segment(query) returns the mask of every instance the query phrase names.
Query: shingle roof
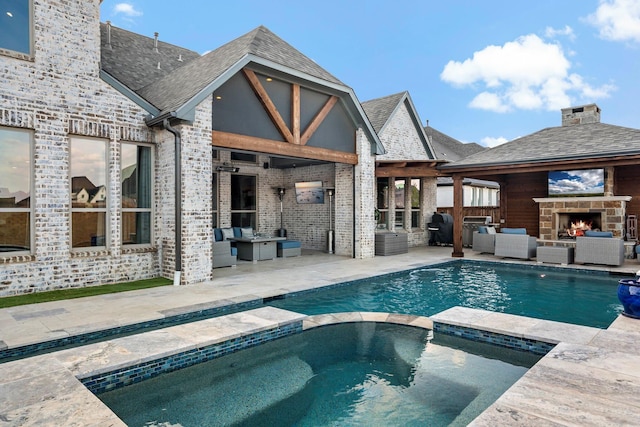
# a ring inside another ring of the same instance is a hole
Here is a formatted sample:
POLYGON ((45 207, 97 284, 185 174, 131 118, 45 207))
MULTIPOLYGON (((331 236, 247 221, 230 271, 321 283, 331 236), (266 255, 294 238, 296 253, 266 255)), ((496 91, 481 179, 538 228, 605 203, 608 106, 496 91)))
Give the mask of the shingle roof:
POLYGON ((154 46, 154 39, 127 31, 107 24, 101 24, 101 68, 120 82, 135 92, 151 83, 156 81, 200 56, 197 52, 159 41, 157 52, 154 46), (108 34, 110 29, 110 45, 108 34))
POLYGON ((445 134, 430 126, 426 126, 424 129, 429 138, 435 153, 437 159, 446 160, 453 162, 468 156, 487 149, 487 148, 475 143, 463 143, 445 134))
POLYGON ((332 83, 343 85, 339 80, 262 25, 252 31, 212 51, 139 90, 138 93, 161 110, 166 111, 174 110, 188 101, 245 56, 250 54, 296 70, 332 83))
POLYGON ((407 91, 367 101, 361 104, 371 123, 375 131, 379 133, 387 122, 391 115, 407 92, 407 91))
POLYGON ((534 133, 464 158, 454 163, 443 165, 442 169, 461 167, 479 167, 492 165, 528 163, 582 159, 599 158, 623 154, 635 154, 640 153, 640 129, 635 129, 600 123, 589 123, 577 125, 546 128, 534 133))
POLYGON ((111 27, 111 46, 106 42, 107 24, 101 24, 103 42, 101 71, 103 78, 132 100, 152 114, 153 118, 161 118, 170 113, 177 113, 177 118, 189 120, 195 106, 244 66, 252 62, 259 66, 269 68, 339 93, 358 126, 363 126, 367 135, 375 144, 374 153, 384 154, 384 148, 351 89, 324 69, 263 26, 256 29, 202 56, 192 51, 158 41, 158 52, 155 52, 153 39, 111 27))

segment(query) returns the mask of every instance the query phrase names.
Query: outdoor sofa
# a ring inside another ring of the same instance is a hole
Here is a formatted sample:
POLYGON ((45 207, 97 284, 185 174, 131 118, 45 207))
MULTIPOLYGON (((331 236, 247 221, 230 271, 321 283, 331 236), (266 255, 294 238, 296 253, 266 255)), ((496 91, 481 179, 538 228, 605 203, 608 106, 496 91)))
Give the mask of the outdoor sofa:
POLYGON ((500 233, 495 234, 495 250, 494 255, 496 256, 513 258, 528 259, 535 258, 537 249, 537 241, 536 237, 527 235, 525 228, 502 228, 500 233))

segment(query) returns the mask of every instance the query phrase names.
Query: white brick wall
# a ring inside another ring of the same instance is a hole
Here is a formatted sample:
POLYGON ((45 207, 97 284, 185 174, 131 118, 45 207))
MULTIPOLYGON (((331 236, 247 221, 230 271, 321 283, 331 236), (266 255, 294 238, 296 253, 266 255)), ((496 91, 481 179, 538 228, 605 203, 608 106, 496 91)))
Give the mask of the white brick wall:
POLYGON ((404 102, 395 112, 395 114, 391 117, 379 136, 387 152, 379 156, 377 160, 428 160, 429 158, 422 142, 417 132, 409 110, 404 102))
MULTIPOLYGON (((387 152, 383 155, 378 156, 376 160, 428 160, 429 156, 411 117, 411 113, 404 102, 389 120, 379 136, 387 152)), ((411 229, 410 217, 406 210, 404 227, 397 229, 392 224, 391 229, 397 232, 408 232, 408 246, 413 247, 427 244, 429 236, 426 226, 436 208, 437 185, 435 178, 423 178, 421 190, 421 217, 417 228, 411 229)), ((392 221, 395 216, 395 203, 391 200, 389 214, 392 221)), ((405 207, 410 205, 409 192, 404 194, 408 198, 405 202, 405 207)), ((391 191, 391 198, 395 197, 395 192, 391 191)), ((400 178, 413 178, 411 177, 396 177, 400 178)), ((393 188, 393 181, 390 187, 393 188)))
POLYGON ((160 273, 157 250, 124 250, 120 247, 119 204, 120 196, 119 165, 121 140, 148 142, 152 140, 152 134, 144 124, 144 112, 110 87, 99 78, 100 41, 99 28, 99 1, 34 1, 34 39, 35 53, 32 61, 0 55, 0 126, 17 127, 34 130, 33 161, 34 190, 31 196, 34 233, 33 255, 22 257, 0 256, 0 296, 61 288, 87 286, 153 277, 160 273), (108 250, 76 253, 70 251, 69 134, 99 137, 109 141, 108 162, 110 181, 108 250))

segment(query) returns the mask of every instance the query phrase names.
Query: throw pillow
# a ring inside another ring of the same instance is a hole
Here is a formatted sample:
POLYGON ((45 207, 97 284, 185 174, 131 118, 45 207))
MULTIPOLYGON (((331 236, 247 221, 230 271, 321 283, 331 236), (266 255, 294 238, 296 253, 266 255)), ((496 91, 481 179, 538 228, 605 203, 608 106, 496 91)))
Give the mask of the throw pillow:
POLYGON ((254 233, 252 228, 241 228, 241 236, 244 238, 252 238, 254 237, 254 233))
POLYGON ((234 237, 233 229, 231 228, 223 228, 221 229, 223 240, 227 240, 235 238, 234 237))

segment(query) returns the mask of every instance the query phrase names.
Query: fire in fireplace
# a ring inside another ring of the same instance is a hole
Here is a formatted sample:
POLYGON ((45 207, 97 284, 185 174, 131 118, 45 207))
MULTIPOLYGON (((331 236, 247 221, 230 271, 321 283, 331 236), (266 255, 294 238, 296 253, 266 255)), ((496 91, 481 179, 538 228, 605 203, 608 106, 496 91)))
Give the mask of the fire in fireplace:
POLYGON ((576 222, 571 222, 570 227, 566 231, 569 237, 583 236, 585 231, 592 230, 592 221, 587 221, 579 220, 576 222))
POLYGON ((579 236, 583 236, 585 231, 590 230, 600 230, 601 225, 601 213, 591 212, 589 213, 562 213, 558 214, 558 229, 557 231, 559 239, 573 239, 579 236))

